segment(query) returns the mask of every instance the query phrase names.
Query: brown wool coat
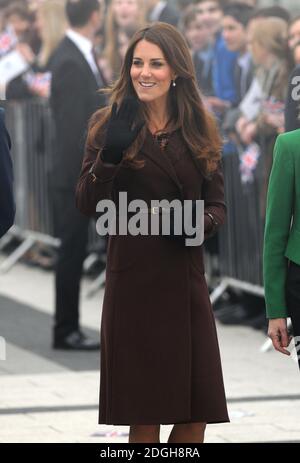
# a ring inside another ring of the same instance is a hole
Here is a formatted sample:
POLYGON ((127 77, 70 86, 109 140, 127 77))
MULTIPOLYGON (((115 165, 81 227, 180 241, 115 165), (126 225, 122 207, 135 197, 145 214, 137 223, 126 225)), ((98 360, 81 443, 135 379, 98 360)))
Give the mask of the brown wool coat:
MULTIPOLYGON (((111 236, 108 242, 105 292, 102 311, 101 328, 101 363, 99 423, 127 425, 136 424, 169 424, 194 421, 211 423, 229 421, 226 404, 220 356, 214 318, 204 272, 203 246, 184 246, 179 242, 163 236, 111 236)), ((119 191, 127 191, 129 202, 133 199, 144 199, 149 206, 152 199, 205 199, 205 211, 214 215, 220 225, 225 221, 226 211, 222 170, 220 168, 211 181, 204 179, 197 161, 188 150, 179 130, 172 131, 166 152, 162 152, 148 129, 146 139, 137 157, 147 161, 143 169, 136 170, 126 167, 123 162, 116 166, 105 165, 97 152, 87 150, 76 190, 76 203, 82 214, 94 216, 97 202, 102 199, 115 199, 119 191), (93 163, 98 179, 95 183, 89 171, 93 163), (174 165, 167 156, 176 156, 174 165)), ((210 217, 205 216, 205 239, 214 233, 210 217)))

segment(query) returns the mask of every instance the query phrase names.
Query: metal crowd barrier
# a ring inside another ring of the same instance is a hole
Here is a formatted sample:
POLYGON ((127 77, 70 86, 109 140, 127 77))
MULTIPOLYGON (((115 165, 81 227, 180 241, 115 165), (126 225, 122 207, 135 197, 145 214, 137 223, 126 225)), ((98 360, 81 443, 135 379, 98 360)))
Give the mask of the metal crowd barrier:
MULTIPOLYGON (((0 273, 6 272, 36 243, 42 243, 59 248, 60 240, 54 236, 53 216, 51 192, 51 174, 55 141, 54 126, 50 108, 47 102, 39 99, 30 99, 32 100, 15 102, 2 100, 1 105, 5 110, 5 118, 12 142, 11 154, 14 167, 14 184, 16 204, 16 216, 14 225, 5 237, 0 240, 0 250, 14 237, 20 238, 21 244, 0 264, 0 273)), ((100 238, 97 234, 95 226, 92 221, 89 233, 89 247, 93 247, 100 238)), ((93 255, 89 255, 84 264, 86 270, 94 261, 93 255)), ((103 274, 97 284, 101 285, 105 281, 103 274)))
POLYGON ((262 166, 258 166, 254 174, 253 182, 242 184, 239 168, 240 163, 238 153, 232 153, 223 157, 223 166, 225 189, 225 195, 227 207, 227 218, 219 233, 220 253, 220 272, 222 276, 221 286, 215 290, 218 295, 221 288, 230 286, 259 295, 263 296, 262 254, 263 244, 264 222, 261 205, 262 189, 262 179, 261 170, 262 166))
MULTIPOLYGON (((264 178, 266 174, 263 153, 254 173, 252 182, 242 184, 239 166, 240 162, 238 153, 232 153, 223 157, 223 166, 225 189, 225 195, 227 207, 227 218, 219 233, 220 250, 219 257, 221 280, 210 296, 213 304, 228 288, 233 288, 264 297, 263 276, 263 248, 265 201, 264 178)), ((272 340, 267 338, 260 348, 260 352, 266 352, 272 348, 272 340)), ((288 328, 292 321, 288 320, 288 328)))
POLYGON ((12 148, 11 152, 14 168, 14 189, 16 204, 16 216, 14 226, 0 243, 1 248, 16 235, 23 242, 2 264, 0 268, 1 273, 7 271, 38 241, 58 247, 60 242, 53 238, 53 232, 51 210, 49 199, 49 172, 51 164, 51 155, 53 147, 53 127, 49 108, 47 104, 34 100, 19 102, 11 102, 5 101, 1 103, 5 110, 6 124, 12 140, 12 148))

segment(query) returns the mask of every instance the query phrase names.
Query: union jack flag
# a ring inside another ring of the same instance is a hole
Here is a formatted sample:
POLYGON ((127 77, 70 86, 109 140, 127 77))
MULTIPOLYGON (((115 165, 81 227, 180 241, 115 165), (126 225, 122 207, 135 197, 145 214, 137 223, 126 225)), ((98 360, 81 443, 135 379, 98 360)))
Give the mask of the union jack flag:
POLYGON ((0 35, 0 58, 2 57, 12 50, 13 50, 17 43, 17 39, 12 29, 8 27, 8 28, 3 31, 0 35))
POLYGON ((270 98, 262 102, 262 108, 263 112, 272 114, 281 113, 284 111, 285 106, 284 102, 281 101, 276 99, 275 97, 270 97, 270 98))
POLYGON ((41 73, 27 72, 24 78, 27 83, 27 84, 34 92, 49 98, 50 95, 51 75, 51 73, 49 72, 41 73))
POLYGON ((252 143, 247 146, 245 150, 241 153, 240 158, 240 170, 242 183, 246 183, 253 182, 254 177, 253 173, 257 165, 261 152, 259 147, 257 143, 252 143))

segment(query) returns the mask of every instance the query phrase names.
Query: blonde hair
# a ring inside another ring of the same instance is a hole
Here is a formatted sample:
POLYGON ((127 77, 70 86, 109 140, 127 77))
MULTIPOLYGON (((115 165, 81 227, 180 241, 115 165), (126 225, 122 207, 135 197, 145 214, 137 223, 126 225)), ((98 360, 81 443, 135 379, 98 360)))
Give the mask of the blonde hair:
MULTIPOLYGON (((122 64, 121 58, 117 52, 118 46, 118 26, 116 22, 114 13, 113 9, 115 0, 111 0, 110 4, 108 7, 106 17, 105 40, 105 47, 103 51, 103 55, 107 60, 111 70, 114 78, 119 74, 122 64)), ((136 0, 138 4, 138 19, 136 25, 136 31, 142 27, 146 25, 146 7, 145 0, 136 0)))
POLYGON ((269 52, 281 59, 286 58, 289 53, 288 44, 288 26, 287 22, 280 18, 276 17, 268 17, 266 18, 261 18, 253 24, 252 29, 252 41, 257 43, 269 52))
POLYGON ((65 0, 45 0, 39 4, 37 11, 42 17, 45 25, 43 29, 42 45, 41 50, 39 56, 39 65, 45 66, 53 52, 56 48, 63 37, 64 37, 67 25, 67 20, 65 10, 65 0))

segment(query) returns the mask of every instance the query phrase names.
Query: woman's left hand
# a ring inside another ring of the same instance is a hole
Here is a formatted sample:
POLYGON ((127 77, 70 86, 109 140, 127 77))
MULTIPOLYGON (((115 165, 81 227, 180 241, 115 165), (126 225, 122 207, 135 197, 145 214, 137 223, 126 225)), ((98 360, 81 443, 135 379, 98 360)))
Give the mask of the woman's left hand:
POLYGON ((286 355, 290 355, 290 352, 284 348, 288 347, 292 338, 288 333, 287 322, 286 318, 276 318, 274 319, 269 319, 268 336, 271 338, 274 348, 280 352, 286 355))
POLYGON ((278 113, 280 114, 266 114, 265 117, 265 122, 273 127, 277 129, 282 129, 280 128, 284 127, 284 114, 282 113, 278 113))
POLYGON ((257 132, 257 124, 254 122, 249 122, 244 128, 243 132, 241 133, 240 134, 241 140, 246 144, 251 144, 254 139, 257 132))

